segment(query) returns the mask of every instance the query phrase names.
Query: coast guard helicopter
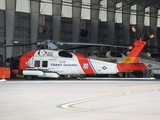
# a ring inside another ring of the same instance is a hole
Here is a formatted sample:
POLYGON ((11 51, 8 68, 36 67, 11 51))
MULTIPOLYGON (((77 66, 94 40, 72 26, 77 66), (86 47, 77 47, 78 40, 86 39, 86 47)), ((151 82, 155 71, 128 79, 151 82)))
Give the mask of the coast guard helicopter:
MULTIPOLYGON (((117 63, 107 62, 90 58, 83 55, 74 51, 69 51, 61 49, 57 49, 57 47, 54 43, 49 40, 45 41, 41 43, 37 43, 40 45, 45 44, 47 44, 50 49, 47 49, 33 50, 26 53, 19 58, 19 69, 13 69, 12 72, 16 74, 21 74, 28 77, 33 77, 41 77, 46 78, 44 77, 51 78, 59 78, 63 76, 72 75, 86 75, 90 74, 94 75, 99 74, 114 74, 126 72, 141 71, 146 70, 149 68, 143 63, 139 63, 139 59, 140 59, 139 55, 145 46, 147 42, 141 39, 139 39, 134 42, 134 46, 133 48, 130 52, 124 59, 121 63, 117 63)), ((123 47, 127 47, 125 46, 119 46, 102 44, 90 43, 82 43, 62 42, 57 42, 57 44, 62 45, 64 44, 75 45, 79 44, 84 45, 102 46, 123 47)), ((154 35, 151 35, 150 38, 154 38, 154 35)), ((136 28, 132 28, 132 30, 134 29, 136 28)))

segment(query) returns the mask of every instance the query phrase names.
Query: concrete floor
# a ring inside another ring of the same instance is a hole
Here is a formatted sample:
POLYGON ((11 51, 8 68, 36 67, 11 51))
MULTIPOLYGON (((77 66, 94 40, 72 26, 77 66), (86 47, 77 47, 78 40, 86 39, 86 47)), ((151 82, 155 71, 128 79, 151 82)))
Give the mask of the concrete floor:
POLYGON ((23 81, 17 80, 11 81, 0 82, 0 120, 160 120, 160 82, 157 80, 140 81, 136 80, 132 81, 123 81, 113 80, 115 81, 107 80, 108 81, 103 80, 99 81, 95 80, 91 81, 87 80, 79 81, 81 80, 76 80, 68 81, 70 80, 52 81, 46 81, 42 80, 36 81, 23 81))

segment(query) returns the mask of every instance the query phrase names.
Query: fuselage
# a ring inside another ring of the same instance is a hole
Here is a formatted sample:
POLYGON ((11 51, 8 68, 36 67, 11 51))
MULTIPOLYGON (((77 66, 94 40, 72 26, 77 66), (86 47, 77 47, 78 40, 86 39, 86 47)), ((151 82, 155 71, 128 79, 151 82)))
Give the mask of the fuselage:
POLYGON ((31 58, 26 57, 26 55, 22 55, 24 56, 20 59, 21 65, 22 67, 26 66, 26 69, 33 70, 40 70, 44 72, 51 72, 56 73, 60 75, 64 75, 83 74, 115 74, 119 72, 117 68, 117 64, 113 63, 107 62, 102 61, 88 58, 85 56, 81 54, 74 52, 70 52, 62 50, 53 50, 41 49, 43 50, 39 50, 32 52, 32 56, 29 57, 31 58))

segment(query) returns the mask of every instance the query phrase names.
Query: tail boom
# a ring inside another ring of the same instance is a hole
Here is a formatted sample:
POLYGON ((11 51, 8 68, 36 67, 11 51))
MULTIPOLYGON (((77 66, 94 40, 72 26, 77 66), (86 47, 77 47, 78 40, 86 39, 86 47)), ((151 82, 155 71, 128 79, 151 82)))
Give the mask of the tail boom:
POLYGON ((119 72, 128 72, 139 71, 148 70, 147 66, 143 63, 118 63, 117 66, 119 72))

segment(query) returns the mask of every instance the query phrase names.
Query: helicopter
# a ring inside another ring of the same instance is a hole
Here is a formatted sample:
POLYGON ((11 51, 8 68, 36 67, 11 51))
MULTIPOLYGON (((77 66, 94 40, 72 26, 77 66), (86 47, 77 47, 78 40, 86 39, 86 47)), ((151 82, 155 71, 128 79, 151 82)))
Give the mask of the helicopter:
MULTIPOLYGON (((124 46, 127 50, 127 46, 116 45, 104 44, 90 43, 86 43, 64 42, 57 42, 56 44, 50 40, 47 40, 43 42, 38 42, 37 45, 47 45, 48 49, 31 50, 32 51, 27 52, 19 57, 18 69, 12 69, 12 73, 15 74, 20 74, 26 76, 27 79, 34 79, 35 77, 50 78, 60 78, 66 76, 73 75, 77 76, 82 75, 96 75, 101 74, 99 75, 108 74, 117 74, 119 73, 130 72, 148 70, 148 68, 144 63, 140 63, 139 60, 140 59, 139 55, 145 46, 147 42, 143 40, 140 38, 135 41, 133 46, 129 54, 125 57, 121 63, 116 63, 108 62, 101 60, 90 58, 80 53, 75 51, 71 51, 63 49, 58 49, 57 45, 79 45, 96 46, 117 47, 124 48, 124 46)), ((152 39, 155 35, 151 35, 152 39)))

